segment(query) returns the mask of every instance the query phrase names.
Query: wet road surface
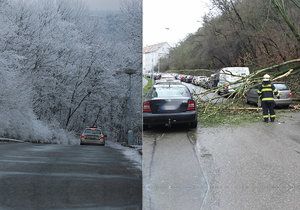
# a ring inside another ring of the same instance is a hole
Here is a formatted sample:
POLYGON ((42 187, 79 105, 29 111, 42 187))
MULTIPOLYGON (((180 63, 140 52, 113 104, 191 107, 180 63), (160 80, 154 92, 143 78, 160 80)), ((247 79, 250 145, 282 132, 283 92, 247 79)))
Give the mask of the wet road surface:
POLYGON ((165 210, 187 209, 191 210, 210 209, 299 209, 300 203, 300 113, 292 113, 281 119, 276 123, 270 124, 259 123, 233 127, 228 126, 213 128, 201 128, 201 122, 197 130, 189 130, 178 126, 170 129, 164 128, 155 128, 144 132, 143 147, 143 178, 144 186, 143 205, 144 209, 165 210))
POLYGON ((194 149, 194 144, 190 137, 190 133, 185 131, 186 129, 175 128, 171 129, 162 129, 156 128, 151 131, 144 132, 143 143, 143 176, 144 190, 143 209, 147 210, 150 209, 166 210, 199 209, 201 206, 207 190, 207 186, 194 149))
POLYGON ((293 113, 273 124, 269 124, 259 123, 246 126, 234 127, 226 127, 206 129, 198 129, 197 134, 197 153, 205 175, 209 184, 209 189, 206 201, 203 205, 203 209, 290 209, 294 210, 299 209, 300 205, 300 113, 293 113))
POLYGON ((24 143, 0 143, 0 209, 123 209, 134 210, 141 209, 142 201, 142 178, 141 171, 136 168, 133 163, 124 157, 122 153, 118 150, 107 147, 95 146, 74 146, 48 145, 24 143))

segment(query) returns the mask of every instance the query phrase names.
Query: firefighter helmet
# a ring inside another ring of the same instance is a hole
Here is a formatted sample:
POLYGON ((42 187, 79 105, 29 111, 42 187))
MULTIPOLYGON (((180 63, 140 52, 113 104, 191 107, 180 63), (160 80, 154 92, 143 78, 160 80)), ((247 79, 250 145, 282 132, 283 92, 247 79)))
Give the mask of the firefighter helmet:
POLYGON ((270 75, 266 74, 263 76, 263 81, 270 81, 270 75))

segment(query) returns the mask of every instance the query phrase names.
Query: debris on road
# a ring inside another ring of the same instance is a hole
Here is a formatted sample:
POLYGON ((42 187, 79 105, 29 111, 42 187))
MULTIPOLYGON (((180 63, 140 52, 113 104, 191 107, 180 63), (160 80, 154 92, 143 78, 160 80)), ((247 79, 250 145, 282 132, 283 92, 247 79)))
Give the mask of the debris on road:
POLYGON ((300 104, 295 104, 297 105, 293 105, 289 106, 293 109, 291 110, 300 110, 300 104))
POLYGON ((245 107, 235 107, 231 108, 228 108, 228 110, 233 111, 259 111, 263 108, 259 108, 245 107))

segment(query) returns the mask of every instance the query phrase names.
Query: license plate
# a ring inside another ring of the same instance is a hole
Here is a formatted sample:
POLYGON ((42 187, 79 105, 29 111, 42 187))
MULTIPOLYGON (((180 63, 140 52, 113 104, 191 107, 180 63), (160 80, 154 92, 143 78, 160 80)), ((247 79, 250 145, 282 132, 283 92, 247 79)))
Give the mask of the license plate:
POLYGON ((175 108, 175 106, 164 106, 164 110, 174 110, 175 108))

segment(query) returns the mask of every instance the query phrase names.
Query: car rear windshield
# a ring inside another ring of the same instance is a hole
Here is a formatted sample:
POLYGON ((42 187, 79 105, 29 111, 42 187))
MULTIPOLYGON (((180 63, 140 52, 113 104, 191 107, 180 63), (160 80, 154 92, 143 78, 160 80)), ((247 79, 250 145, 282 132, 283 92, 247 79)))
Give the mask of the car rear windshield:
POLYGON ((166 98, 183 97, 190 97, 190 93, 188 89, 185 87, 174 87, 170 86, 172 87, 157 87, 154 89, 152 91, 151 97, 154 98, 166 98))
POLYGON ((280 91, 283 90, 289 90, 289 89, 286 84, 278 83, 280 84, 274 84, 275 88, 280 91))
POLYGON ((99 130, 86 129, 84 132, 84 134, 89 135, 100 135, 101 133, 101 131, 99 130))

